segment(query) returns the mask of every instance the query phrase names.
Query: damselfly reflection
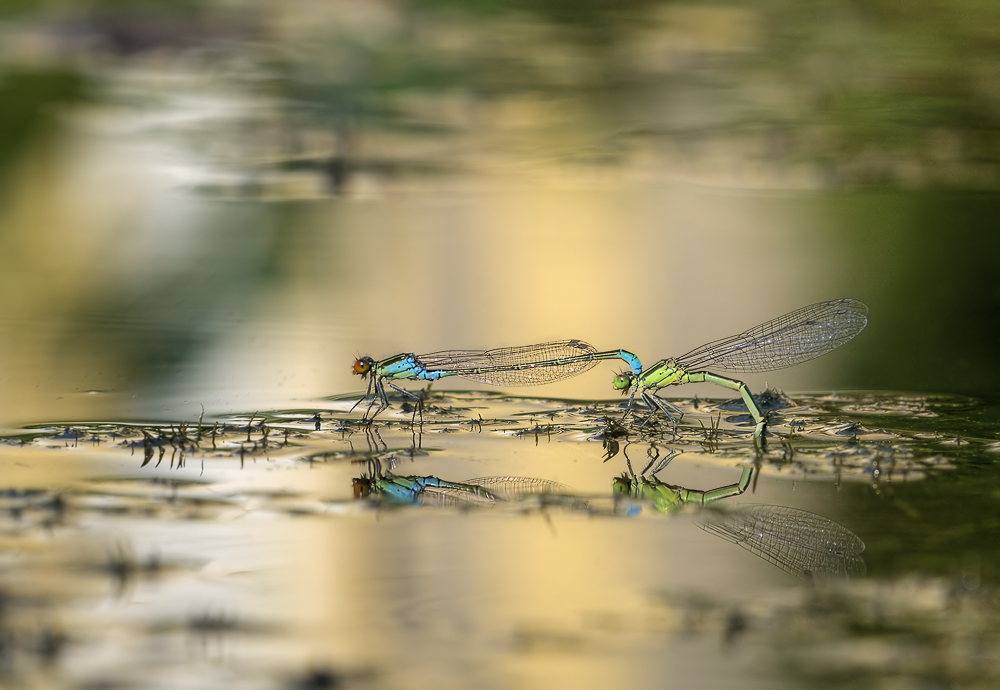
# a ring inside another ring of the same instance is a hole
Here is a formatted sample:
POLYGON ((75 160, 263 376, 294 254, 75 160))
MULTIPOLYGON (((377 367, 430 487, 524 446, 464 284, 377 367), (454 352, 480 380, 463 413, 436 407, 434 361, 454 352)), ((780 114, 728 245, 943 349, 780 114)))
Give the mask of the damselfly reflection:
MULTIPOLYGON (((659 481, 654 474, 666 467, 677 452, 671 451, 663 460, 654 452, 652 464, 639 473, 629 472, 613 480, 612 496, 580 495, 561 483, 539 478, 503 476, 451 481, 433 476, 397 475, 390 471, 383 471, 379 460, 369 461, 370 472, 353 480, 354 497, 392 506, 413 505, 470 508, 492 508, 503 504, 524 508, 529 500, 532 508, 554 508, 593 515, 635 516, 645 504, 658 513, 674 513, 685 506, 704 506, 743 494, 749 486, 754 473, 754 466, 744 466, 737 482, 707 490, 692 489, 659 481)), ((856 576, 865 574, 865 565, 860 555, 865 548, 862 540, 841 525, 816 514, 784 506, 750 505, 727 511, 702 511, 695 519, 701 529, 738 545, 793 576, 804 578, 856 576)))
POLYGON ((539 498, 565 496, 572 498, 567 491, 568 487, 553 481, 527 477, 503 476, 473 478, 459 482, 445 480, 434 476, 397 475, 390 470, 383 471, 380 459, 371 459, 369 463, 369 472, 352 480, 354 498, 372 500, 391 505, 423 505, 488 508, 504 502, 511 502, 533 497, 539 498))
POLYGON ((749 505, 730 512, 706 512, 698 526, 735 544, 794 576, 802 578, 860 576, 865 574, 866 568, 861 555, 865 548, 864 542, 856 535, 838 523, 811 512, 784 506, 764 505, 749 505))
POLYGON ((659 512, 673 512, 688 504, 702 506, 727 498, 743 494, 749 486, 753 473, 753 466, 744 466, 738 482, 708 490, 696 490, 662 482, 656 476, 679 452, 671 449, 667 456, 661 459, 658 450, 654 445, 650 450, 650 462, 642 472, 636 473, 632 470, 631 461, 627 459, 628 472, 624 473, 613 481, 613 491, 616 496, 625 496, 649 503, 659 512))
MULTIPOLYGON (((865 574, 865 565, 860 554, 866 549, 863 541, 842 525, 814 513, 789 507, 768 505, 746 505, 735 509, 702 511, 695 520, 700 528, 736 544, 794 576, 803 578, 857 576, 865 574)), ((661 513, 672 513, 687 505, 705 506, 724 499, 742 495, 750 485, 754 470, 753 466, 743 466, 739 480, 732 484, 708 490, 694 490, 662 482, 656 477, 679 453, 672 449, 663 458, 655 445, 647 450, 649 461, 640 473, 634 472, 626 449, 628 473, 615 479, 614 489, 617 495, 632 497, 661 513)))

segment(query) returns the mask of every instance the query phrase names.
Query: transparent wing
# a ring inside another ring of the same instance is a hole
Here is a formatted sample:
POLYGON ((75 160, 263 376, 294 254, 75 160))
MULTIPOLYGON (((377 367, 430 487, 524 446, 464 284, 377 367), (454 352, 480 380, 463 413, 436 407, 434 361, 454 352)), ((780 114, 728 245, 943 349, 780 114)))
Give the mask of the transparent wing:
POLYGON ((525 346, 502 348, 484 351, 444 351, 417 356, 417 361, 428 370, 450 372, 468 379, 494 385, 509 386, 538 385, 574 377, 596 366, 597 360, 591 357, 598 352, 592 345, 580 340, 563 340, 525 346))
POLYGON ((527 477, 497 476, 468 479, 465 483, 483 487, 496 497, 503 500, 515 500, 529 495, 544 494, 560 494, 568 491, 568 487, 557 482, 543 479, 527 477))
POLYGON ((781 506, 751 505, 736 511, 709 514, 699 526, 703 529, 736 544, 794 576, 808 578, 816 576, 859 576, 865 574, 865 564, 860 555, 866 547, 861 539, 841 525, 821 516, 802 510, 781 506))
POLYGON ((498 502, 498 498, 486 489, 472 485, 463 486, 452 484, 448 486, 426 486, 419 494, 419 504, 443 507, 491 508, 498 502))
POLYGON ((471 478, 460 483, 448 482, 441 486, 425 486, 420 494, 420 502, 426 505, 473 507, 492 507, 498 502, 514 501, 532 495, 542 494, 551 495, 558 494, 568 488, 559 483, 537 478, 506 476, 471 478))
POLYGON ((841 299, 808 306, 754 327, 740 334, 721 339, 701 346, 678 358, 677 363, 691 371, 711 367, 743 372, 759 372, 775 370, 801 363, 828 353, 853 339, 867 324, 868 307, 861 301, 850 299, 841 299))

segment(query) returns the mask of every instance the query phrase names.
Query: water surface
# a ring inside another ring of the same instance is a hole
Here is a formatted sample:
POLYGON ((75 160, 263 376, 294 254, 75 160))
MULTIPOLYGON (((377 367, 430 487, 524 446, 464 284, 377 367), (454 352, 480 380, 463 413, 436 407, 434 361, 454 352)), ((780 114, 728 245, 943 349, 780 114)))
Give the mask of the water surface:
POLYGON ((998 440, 995 401, 966 397, 875 394, 795 395, 774 417, 766 453, 754 452, 749 415, 716 401, 676 400, 686 416, 678 431, 617 426, 620 404, 458 393, 432 394, 418 424, 398 402, 370 428, 348 409, 358 398, 334 398, 309 408, 164 424, 113 422, 45 425, 7 436, 0 452, 9 487, 4 493, 6 679, 12 686, 102 684, 148 687, 212 687, 225 682, 247 687, 313 687, 334 677, 348 687, 467 687, 470 679, 487 687, 605 686, 623 679, 638 687, 661 687, 666 676, 703 688, 737 680, 768 688, 848 681, 878 688, 887 676, 914 682, 932 673, 957 684, 969 675, 994 680, 998 672, 987 649, 997 634, 995 521, 990 510, 998 440), (694 494, 674 507, 615 489, 615 480, 640 478, 647 463, 670 461, 645 480, 702 492, 751 480, 711 506, 731 517, 756 506, 780 506, 798 518, 783 552, 769 559, 703 528, 706 516, 694 494), (837 544, 804 540, 805 515, 820 519, 837 544), (803 545, 833 554, 821 567, 794 552, 803 545), (393 478, 412 493, 358 490, 393 478))

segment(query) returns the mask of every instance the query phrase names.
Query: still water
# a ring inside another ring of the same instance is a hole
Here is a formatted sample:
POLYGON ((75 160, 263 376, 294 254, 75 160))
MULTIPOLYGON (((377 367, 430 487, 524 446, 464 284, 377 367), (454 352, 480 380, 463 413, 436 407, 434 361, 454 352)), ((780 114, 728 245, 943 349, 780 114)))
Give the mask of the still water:
POLYGON ((797 395, 774 414, 766 452, 753 451, 750 415, 697 400, 676 400, 686 417, 676 436, 667 428, 638 435, 608 421, 622 412, 621 404, 449 392, 429 398, 422 425, 396 404, 371 428, 347 411, 358 398, 334 398, 316 407, 173 424, 111 422, 35 427, 5 438, 3 449, 5 674, 12 687, 216 687, 223 683, 247 687, 550 687, 554 685, 662 687, 682 678, 685 686, 801 687, 806 683, 879 687, 937 677, 947 684, 984 688, 996 681, 998 620, 995 493, 997 441, 996 401, 967 397, 870 394, 797 395), (702 493, 715 491, 714 511, 704 512, 702 493))
POLYGON ((640 687, 994 688, 1000 675, 1000 468, 997 257, 1000 253, 996 10, 977 2, 848 5, 615 3, 392 1, 297 3, 102 1, 77 9, 30 0, 0 6, 0 684, 12 688, 461 688, 640 687), (655 362, 817 301, 848 297, 870 305, 868 327, 849 344, 811 363, 743 379, 772 411, 766 449, 755 450, 750 416, 720 388, 698 383, 664 392, 685 413, 680 427, 623 425, 610 363, 549 387, 497 389, 449 381, 407 386, 425 397, 422 421, 399 395, 373 425, 362 424, 364 383, 350 373, 358 356, 501 347, 575 338, 655 362))

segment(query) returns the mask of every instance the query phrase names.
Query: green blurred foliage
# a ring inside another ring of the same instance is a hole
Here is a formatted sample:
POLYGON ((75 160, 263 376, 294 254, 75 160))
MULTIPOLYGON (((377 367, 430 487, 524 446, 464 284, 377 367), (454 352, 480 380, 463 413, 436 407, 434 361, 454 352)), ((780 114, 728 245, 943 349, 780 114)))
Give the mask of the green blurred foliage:
MULTIPOLYGON (((759 80, 770 71, 801 97, 794 108, 778 114, 791 125, 827 127, 822 148, 813 152, 830 161, 867 152, 918 157, 925 160, 961 158, 973 163, 1000 164, 1000 70, 1000 4, 972 0, 924 0, 903 5, 890 1, 793 3, 783 0, 756 4, 764 9, 762 25, 766 31, 759 54, 748 63, 759 80)), ((891 170, 875 165, 857 181, 879 183, 891 170)))
POLYGON ((204 8, 208 3, 204 0, 33 0, 0 0, 0 17, 14 17, 28 14, 41 10, 47 10, 59 13, 76 14, 94 12, 146 12, 151 10, 177 12, 187 12, 204 8))
POLYGON ((75 72, 61 69, 40 71, 12 71, 0 74, 0 126, 0 172, 12 162, 28 143, 50 127, 52 111, 58 106, 85 101, 89 98, 89 90, 85 79, 75 72))
POLYGON ((484 99, 522 94, 576 101, 575 114, 621 134, 641 134, 641 145, 709 146, 729 137, 775 162, 820 165, 831 186, 936 185, 995 188, 1000 181, 1000 6, 975 0, 888 2, 758 0, 746 3, 583 0, 501 1, 413 0, 400 9, 398 28, 362 37, 333 29, 324 40, 295 46, 302 61, 285 65, 288 97, 321 103, 346 102, 381 126, 398 125, 393 98, 398 93, 465 93, 484 99), (691 117, 692 108, 705 108, 704 117, 691 117))
POLYGON ((865 292, 855 296, 882 307, 871 314, 869 328, 856 344, 865 351, 853 360, 854 374, 864 387, 875 389, 981 393, 995 393, 1000 386, 1000 360, 995 355, 1000 336, 1000 284, 997 280, 996 263, 1000 253, 1000 194, 991 191, 971 192, 936 190, 920 192, 885 191, 832 195, 819 203, 834 222, 849 260, 844 270, 844 279, 865 292))
POLYGON ((1000 175, 1000 4, 971 0, 916 0, 904 5, 886 0, 820 0, 804 3, 787 0, 752 0, 746 3, 648 0, 420 0, 307 7, 317 18, 297 34, 256 30, 295 14, 295 10, 251 3, 225 3, 206 0, 0 0, 0 13, 46 7, 49 15, 86 18, 90 31, 124 58, 153 49, 221 47, 274 69, 275 93, 283 93, 291 107, 315 105, 320 127, 352 118, 367 126, 448 130, 449 123, 400 115, 396 98, 401 93, 453 94, 458 90, 482 100, 521 94, 574 101, 574 114, 618 135, 641 135, 640 145, 712 146, 725 136, 775 162, 818 164, 832 186, 937 185, 996 188, 1000 175), (705 108, 704 117, 689 117, 695 108, 705 108))
POLYGON ((0 18, 20 15, 28 12, 44 4, 38 0, 0 0, 0 18))
POLYGON ((658 5, 671 4, 660 0, 436 0, 413 0, 412 7, 428 10, 442 10, 466 12, 484 18, 516 14, 529 15, 569 30, 577 38, 596 43, 610 43, 621 38, 621 32, 642 24, 649 9, 658 5))
POLYGON ((205 0, 79 0, 72 5, 73 11, 81 11, 99 13, 135 13, 156 12, 183 13, 207 9, 211 3, 205 0))

